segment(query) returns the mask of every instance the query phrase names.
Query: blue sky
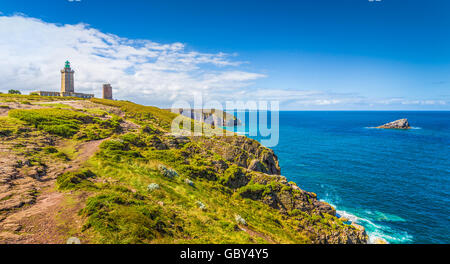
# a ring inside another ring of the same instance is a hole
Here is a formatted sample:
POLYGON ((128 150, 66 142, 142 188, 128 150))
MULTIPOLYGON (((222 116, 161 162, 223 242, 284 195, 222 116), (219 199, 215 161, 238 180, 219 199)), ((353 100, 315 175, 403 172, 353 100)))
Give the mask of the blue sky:
POLYGON ((31 73, 27 74, 20 70, 0 70, 0 91, 23 86, 23 90, 31 89, 29 79, 37 76, 36 88, 49 90, 59 89, 53 83, 58 73, 46 74, 53 67, 62 67, 65 52, 72 61, 79 77, 78 90, 99 94, 99 84, 109 81, 113 84, 116 97, 166 107, 178 99, 189 100, 192 91, 201 92, 206 100, 280 100, 282 109, 317 110, 450 110, 450 2, 445 0, 386 0, 371 2, 367 0, 242 1, 202 1, 82 0, 78 2, 63 0, 1 0, 0 5, 0 32, 12 38, 0 42, 0 47, 9 51, 9 68, 14 61, 20 66, 27 65, 31 73), (56 44, 52 49, 33 41, 28 31, 37 38, 60 40, 61 51, 56 44), (104 38, 102 34, 120 39, 112 44, 97 43, 104 38), (140 49, 141 41, 154 44, 151 49, 140 49), (19 54, 25 44, 33 45, 26 54, 19 54), (79 35, 78 39, 65 38, 74 32, 79 35), (168 45, 168 52, 153 53, 168 45), (135 96, 138 91, 143 91, 144 96, 135 96))

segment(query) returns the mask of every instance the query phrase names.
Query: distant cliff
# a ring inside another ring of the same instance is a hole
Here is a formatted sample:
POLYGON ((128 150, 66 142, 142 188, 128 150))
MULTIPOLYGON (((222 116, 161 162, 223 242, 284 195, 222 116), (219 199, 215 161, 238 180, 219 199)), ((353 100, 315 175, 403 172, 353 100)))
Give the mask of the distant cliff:
POLYGON ((195 109, 191 110, 181 109, 171 109, 172 112, 186 116, 198 121, 200 121, 213 126, 225 126, 230 127, 237 126, 241 125, 241 121, 234 116, 225 112, 220 110, 210 109, 195 109))

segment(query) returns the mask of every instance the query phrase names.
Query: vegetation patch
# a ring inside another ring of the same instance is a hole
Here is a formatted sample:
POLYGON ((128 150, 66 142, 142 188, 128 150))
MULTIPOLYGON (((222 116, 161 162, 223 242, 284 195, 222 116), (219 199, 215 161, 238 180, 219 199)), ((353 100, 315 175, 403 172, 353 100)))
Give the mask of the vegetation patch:
POLYGON ((62 137, 69 138, 73 136, 80 128, 81 124, 85 123, 89 123, 93 122, 92 116, 90 116, 73 111, 60 109, 42 109, 28 110, 14 109, 9 112, 9 116, 24 121, 38 129, 43 130, 51 134, 58 135, 62 137))
POLYGON ((71 190, 85 188, 90 188, 94 187, 94 185, 90 179, 95 177, 96 176, 92 171, 85 169, 82 170, 74 172, 68 172, 61 175, 57 178, 57 185, 58 189, 63 190, 71 190))
POLYGON ((96 230, 101 236, 100 241, 106 243, 147 243, 154 239, 166 236, 174 236, 177 230, 174 229, 175 215, 171 217, 158 206, 147 203, 143 200, 141 196, 134 194, 130 191, 126 190, 124 191, 114 191, 106 192, 88 199, 86 207, 80 213, 87 217, 87 221, 83 228, 85 230, 91 228, 96 230))

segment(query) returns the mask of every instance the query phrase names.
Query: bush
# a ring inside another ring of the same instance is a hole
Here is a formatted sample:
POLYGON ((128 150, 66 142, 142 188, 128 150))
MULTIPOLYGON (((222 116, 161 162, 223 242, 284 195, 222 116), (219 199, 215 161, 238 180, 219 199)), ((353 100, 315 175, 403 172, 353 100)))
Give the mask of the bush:
POLYGON ((148 191, 152 191, 160 189, 160 185, 155 183, 152 183, 148 185, 147 188, 148 191))
POLYGON ((212 168, 205 166, 186 165, 182 165, 181 167, 180 165, 180 170, 184 175, 189 176, 195 178, 202 178, 213 181, 217 180, 217 177, 215 172, 212 168))
POLYGON ((220 179, 219 181, 221 184, 234 189, 247 185, 250 180, 246 176, 243 169, 236 165, 234 164, 228 168, 224 173, 224 174, 220 179))
POLYGON ((12 135, 13 133, 13 131, 9 129, 0 129, 0 137, 8 137, 12 135))
POLYGON ((171 178, 171 179, 178 176, 178 173, 174 170, 163 165, 159 165, 158 168, 161 173, 164 177, 171 178))
POLYGON ((197 205, 202 211, 206 211, 207 209, 205 205, 206 204, 201 203, 203 202, 197 201, 197 205))
POLYGON ((43 150, 44 153, 46 154, 50 154, 57 153, 58 151, 55 147, 49 146, 48 147, 44 147, 43 150))
POLYGON ((86 206, 80 213, 88 218, 82 230, 91 228, 100 233, 104 240, 100 242, 133 244, 138 243, 145 243, 157 237, 161 237, 162 235, 171 234, 170 226, 167 224, 168 220, 160 207, 147 204, 140 200, 135 198, 131 192, 107 192, 88 199, 86 206))
POLYGON ((266 192, 268 188, 268 186, 260 184, 249 184, 239 189, 239 193, 242 197, 247 198, 253 199, 254 200, 261 199, 264 195, 266 192))
POLYGON ((139 147, 146 147, 146 145, 144 141, 138 135, 131 133, 124 135, 120 137, 123 141, 123 142, 128 143, 134 146, 139 147))
POLYGON ((57 183, 58 189, 63 190, 75 189, 79 189, 83 187, 93 187, 93 183, 88 179, 95 177, 95 175, 92 171, 86 169, 76 172, 68 172, 61 175, 57 178, 57 183))
POLYGON ((18 90, 16 90, 10 89, 8 92, 8 94, 19 94, 20 96, 21 92, 18 90))
POLYGON ((193 187, 195 186, 193 181, 192 181, 189 179, 185 179, 185 183, 193 187))

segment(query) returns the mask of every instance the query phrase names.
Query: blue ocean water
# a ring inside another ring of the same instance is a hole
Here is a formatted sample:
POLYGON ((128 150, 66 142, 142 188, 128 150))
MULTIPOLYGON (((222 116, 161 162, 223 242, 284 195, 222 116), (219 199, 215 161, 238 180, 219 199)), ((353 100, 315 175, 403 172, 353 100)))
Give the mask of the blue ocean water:
MULTIPOLYGON (((272 148, 278 156, 282 170, 282 175, 295 182, 303 189, 317 193, 319 198, 335 206, 340 214, 365 227, 371 239, 382 238, 391 243, 450 243, 450 112, 395 112, 373 111, 367 112, 341 111, 302 111, 300 112, 279 112, 279 144, 272 148), (414 129, 408 130, 387 130, 371 128, 401 118, 408 118, 414 129)), ((237 132, 249 136, 249 125, 237 128, 237 132)), ((263 139, 256 136, 257 141, 263 139)))

